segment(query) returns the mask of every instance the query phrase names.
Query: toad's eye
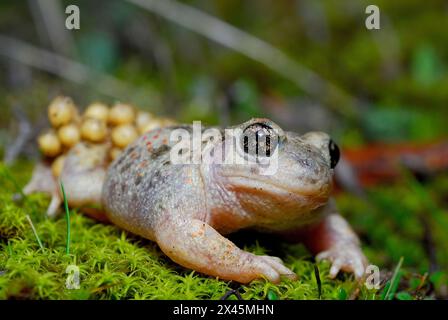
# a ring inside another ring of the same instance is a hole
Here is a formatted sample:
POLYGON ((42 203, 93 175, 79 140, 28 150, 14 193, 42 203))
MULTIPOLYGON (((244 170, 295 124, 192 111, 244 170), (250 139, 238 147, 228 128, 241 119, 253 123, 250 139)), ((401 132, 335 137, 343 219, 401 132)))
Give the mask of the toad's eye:
POLYGON ((263 123, 256 123, 250 125, 243 131, 242 140, 242 144, 244 152, 251 155, 265 157, 270 157, 274 152, 279 140, 279 136, 273 128, 263 123))
POLYGON ((340 158, 340 152, 339 147, 335 144, 333 140, 330 140, 329 145, 330 163, 331 168, 334 169, 337 164, 340 158))

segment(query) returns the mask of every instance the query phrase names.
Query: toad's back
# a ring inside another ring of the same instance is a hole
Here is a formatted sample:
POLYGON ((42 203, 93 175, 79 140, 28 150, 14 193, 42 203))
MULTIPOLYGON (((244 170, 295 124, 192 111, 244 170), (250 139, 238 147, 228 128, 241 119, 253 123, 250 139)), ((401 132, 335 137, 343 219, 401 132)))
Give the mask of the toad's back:
POLYGON ((170 149, 169 141, 171 129, 159 129, 148 132, 127 148, 109 167, 103 187, 102 198, 103 205, 106 210, 111 221, 134 233, 153 239, 153 233, 154 225, 168 208, 166 199, 181 190, 176 190, 180 183, 185 180, 185 175, 192 176, 197 169, 193 166, 172 166, 170 159, 170 149))

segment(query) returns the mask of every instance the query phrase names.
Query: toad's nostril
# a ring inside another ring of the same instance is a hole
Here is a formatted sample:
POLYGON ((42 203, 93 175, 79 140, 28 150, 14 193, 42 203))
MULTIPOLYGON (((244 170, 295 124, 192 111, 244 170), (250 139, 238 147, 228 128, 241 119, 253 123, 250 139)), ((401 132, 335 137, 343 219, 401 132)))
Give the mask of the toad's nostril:
POLYGON ((306 167, 310 167, 312 166, 312 162, 308 159, 304 158, 306 159, 300 159, 299 161, 301 165, 306 167))

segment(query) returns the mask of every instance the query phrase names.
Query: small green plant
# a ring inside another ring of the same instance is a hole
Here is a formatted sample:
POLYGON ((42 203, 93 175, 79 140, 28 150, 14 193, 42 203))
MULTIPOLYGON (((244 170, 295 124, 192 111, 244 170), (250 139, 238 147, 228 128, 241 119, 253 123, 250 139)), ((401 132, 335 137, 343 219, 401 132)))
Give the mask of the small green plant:
POLYGON ((67 197, 65 191, 62 181, 61 180, 60 185, 63 197, 64 207, 65 211, 66 223, 67 227, 66 246, 66 254, 69 255, 70 253, 70 213, 68 205, 67 197))
POLYGON ((403 261, 403 257, 401 257, 396 267, 392 277, 391 279, 386 285, 384 289, 383 293, 381 297, 384 300, 392 300, 394 297, 398 287, 401 277, 400 270, 402 266, 403 261))

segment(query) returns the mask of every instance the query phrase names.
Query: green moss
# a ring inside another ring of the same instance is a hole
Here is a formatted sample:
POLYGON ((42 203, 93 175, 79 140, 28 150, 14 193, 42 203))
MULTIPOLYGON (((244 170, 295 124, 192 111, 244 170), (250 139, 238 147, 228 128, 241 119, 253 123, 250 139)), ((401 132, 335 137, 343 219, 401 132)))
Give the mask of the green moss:
MULTIPOLYGON (((50 199, 43 195, 32 195, 18 202, 12 200, 17 188, 25 184, 30 175, 31 164, 21 163, 11 168, 0 165, 0 299, 18 298, 23 299, 218 299, 235 286, 231 282, 221 281, 183 268, 169 260, 154 243, 128 233, 112 225, 98 223, 75 210, 70 211, 71 236, 70 243, 70 255, 66 254, 67 226, 63 215, 53 220, 46 218, 44 213, 50 199), (67 268, 70 264, 78 266, 80 271, 80 289, 70 290, 66 288, 67 268), (44 249, 40 248, 26 218, 26 213, 30 215, 44 249), (15 182, 7 178, 8 172, 15 182)), ((371 195, 379 208, 373 209, 347 195, 338 196, 338 201, 341 208, 364 238, 368 239, 369 245, 365 245, 365 250, 371 261, 388 270, 392 270, 400 256, 405 256, 399 289, 400 297, 417 296, 417 289, 421 282, 421 275, 413 273, 427 267, 427 260, 420 245, 421 229, 412 216, 412 210, 407 210, 416 204, 401 197, 401 204, 397 206, 397 191, 388 190, 371 195)), ((284 257, 287 266, 300 275, 297 281, 285 280, 277 286, 261 279, 238 289, 244 299, 267 299, 275 295, 279 299, 318 299, 319 295, 313 260, 301 245, 280 244, 280 252, 272 252, 266 246, 256 243, 247 245, 245 249, 257 254, 275 254, 284 257)), ((358 285, 350 275, 343 275, 333 280, 328 278, 329 263, 322 262, 318 263, 322 299, 346 299, 355 293, 358 299, 379 299, 379 293, 358 285)), ((447 275, 443 273, 434 278, 442 288, 447 275)), ((446 241, 446 235, 440 234, 443 238, 436 241, 446 241)), ((429 285, 424 282, 423 289, 429 285)))

